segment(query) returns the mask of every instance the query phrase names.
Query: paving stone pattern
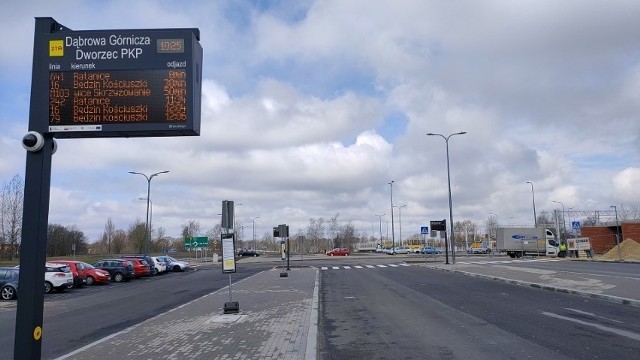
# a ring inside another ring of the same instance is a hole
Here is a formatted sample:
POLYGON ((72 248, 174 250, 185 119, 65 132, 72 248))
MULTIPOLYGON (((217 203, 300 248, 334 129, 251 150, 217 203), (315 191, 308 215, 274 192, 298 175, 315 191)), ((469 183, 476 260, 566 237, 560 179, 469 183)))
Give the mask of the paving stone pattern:
POLYGON ((223 314, 223 304, 230 299, 227 288, 205 296, 118 333, 58 359, 169 359, 305 359, 309 329, 314 310, 317 320, 317 309, 313 307, 314 288, 317 284, 318 270, 313 268, 293 268, 286 277, 280 278, 281 269, 266 271, 232 285, 232 299, 239 302, 240 310, 239 314, 223 314))

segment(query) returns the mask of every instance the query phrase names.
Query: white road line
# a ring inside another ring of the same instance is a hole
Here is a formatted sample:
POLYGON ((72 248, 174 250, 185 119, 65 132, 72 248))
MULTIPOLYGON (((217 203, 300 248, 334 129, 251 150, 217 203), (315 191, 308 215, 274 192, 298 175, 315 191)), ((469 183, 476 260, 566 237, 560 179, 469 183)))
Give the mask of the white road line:
POLYGON ((411 265, 404 263, 403 263, 399 265, 402 266, 406 266, 407 267, 411 265))
POLYGON ((368 268, 375 268, 375 266, 371 265, 364 265, 368 268))
POLYGON ((584 325, 589 326, 618 335, 626 337, 631 339, 640 341, 640 334, 635 333, 628 331, 614 328, 598 324, 584 321, 552 313, 546 312, 542 312, 542 314, 551 317, 559 319, 573 322, 584 325))
POLYGON ((393 267, 397 267, 400 265, 395 264, 391 264, 389 266, 393 267))
POLYGON ((384 265, 376 265, 381 268, 385 268, 388 266, 384 265))
POLYGON ((344 269, 351 269, 351 267, 349 266, 343 266, 344 269))
POLYGON ((328 267, 321 267, 321 270, 328 270, 328 267))
POLYGON ((581 314, 591 316, 597 318, 608 320, 608 321, 620 323, 625 323, 622 321, 620 321, 604 317, 591 313, 583 311, 576 309, 568 308, 564 308, 567 310, 575 312, 581 314))
POLYGON ((337 266, 333 266, 332 269, 339 270, 337 269, 341 269, 337 266))
POLYGON ((364 267, 357 265, 353 267, 357 268, 355 269, 361 269, 364 267))

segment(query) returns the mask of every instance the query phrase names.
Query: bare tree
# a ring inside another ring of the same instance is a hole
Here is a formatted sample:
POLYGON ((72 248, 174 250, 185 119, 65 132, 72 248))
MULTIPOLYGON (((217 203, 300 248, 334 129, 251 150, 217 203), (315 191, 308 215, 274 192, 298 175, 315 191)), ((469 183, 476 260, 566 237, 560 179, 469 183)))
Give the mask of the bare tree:
POLYGON ((23 203, 24 199, 23 193, 24 185, 22 178, 16 174, 8 184, 3 185, 0 195, 0 245, 4 244, 8 244, 8 250, 2 256, 11 260, 15 254, 17 256, 20 241, 20 237, 22 230, 23 203))
POLYGON ((103 234, 103 238, 106 242, 107 248, 107 253, 111 255, 111 244, 113 237, 115 229, 115 226, 111 218, 108 218, 108 219, 105 225, 105 229, 103 234))
POLYGON ((135 222, 129 226, 129 229, 127 233, 128 247, 137 253, 144 253, 145 247, 144 247, 146 239, 146 224, 137 218, 135 222))
POLYGON ((114 232, 114 233, 112 241, 112 249, 115 254, 121 254, 125 252, 129 252, 132 251, 127 248, 127 234, 124 230, 120 229, 119 229, 114 232))
POLYGON ((193 220, 189 220, 188 222, 182 225, 182 234, 183 238, 197 236, 200 232, 200 225, 198 221, 193 220))

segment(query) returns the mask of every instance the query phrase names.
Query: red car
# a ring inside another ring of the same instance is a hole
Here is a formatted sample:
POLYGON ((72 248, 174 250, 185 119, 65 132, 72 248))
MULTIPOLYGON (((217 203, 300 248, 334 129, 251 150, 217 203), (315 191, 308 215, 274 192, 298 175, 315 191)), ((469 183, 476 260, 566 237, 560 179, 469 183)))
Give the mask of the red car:
POLYGON ((73 275, 73 283, 75 288, 79 288, 83 286, 86 282, 87 277, 83 263, 79 261, 65 260, 53 260, 47 262, 51 263, 64 264, 69 266, 70 270, 73 275))
POLYGON ((78 288, 84 285, 92 285, 95 283, 108 283, 110 280, 110 274, 106 271, 94 268, 92 265, 81 261, 65 260, 53 260, 49 263, 56 263, 65 264, 69 266, 74 278, 74 287, 78 288))
POLYGON ((349 256, 351 251, 347 248, 336 248, 327 252, 326 254, 330 256, 349 256))
POLYGON ((86 278, 86 285, 101 284, 105 284, 110 282, 111 278, 109 272, 104 270, 95 268, 93 265, 87 263, 83 263, 87 277, 86 278))
POLYGON ((131 257, 124 257, 125 260, 130 261, 133 265, 134 270, 134 274, 136 278, 139 278, 143 276, 148 276, 152 274, 150 267, 147 261, 143 259, 139 258, 131 257))

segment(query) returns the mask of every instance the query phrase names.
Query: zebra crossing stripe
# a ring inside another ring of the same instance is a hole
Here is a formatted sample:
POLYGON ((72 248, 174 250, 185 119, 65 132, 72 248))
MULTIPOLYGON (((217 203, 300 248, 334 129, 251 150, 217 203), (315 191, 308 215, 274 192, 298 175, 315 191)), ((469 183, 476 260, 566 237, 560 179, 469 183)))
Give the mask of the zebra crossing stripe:
POLYGON ((400 265, 394 264, 390 264, 390 266, 394 267, 398 267, 400 265))
POLYGON ((321 270, 328 270, 328 267, 321 267, 321 270))
POLYGON ((355 269, 361 269, 364 267, 357 265, 353 267, 357 268, 355 269))
POLYGON ((341 269, 337 266, 333 266, 332 269, 339 270, 337 269, 341 269))
POLYGON ((375 266, 371 265, 364 265, 368 268, 375 268, 375 266))
POLYGON ((349 266, 343 266, 344 269, 351 269, 351 267, 349 266))
POLYGON ((376 265, 381 268, 385 268, 388 266, 384 265, 376 265))

